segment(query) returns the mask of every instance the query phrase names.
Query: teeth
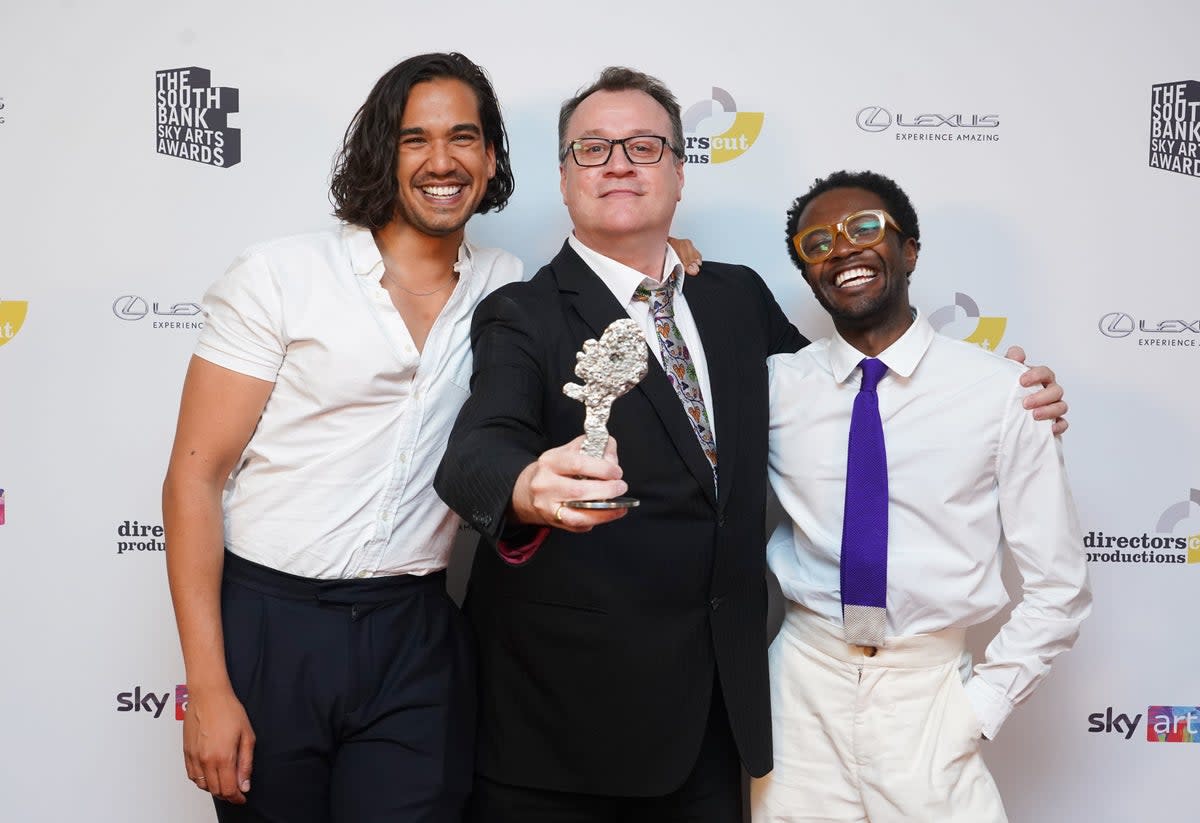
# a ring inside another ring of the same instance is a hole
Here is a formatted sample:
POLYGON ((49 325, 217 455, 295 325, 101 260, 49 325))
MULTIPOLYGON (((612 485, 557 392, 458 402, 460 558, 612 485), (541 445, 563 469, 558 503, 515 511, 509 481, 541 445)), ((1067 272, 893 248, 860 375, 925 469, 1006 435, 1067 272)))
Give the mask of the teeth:
POLYGON ((868 280, 872 279, 876 276, 876 272, 868 268, 862 267, 845 271, 841 273, 836 277, 835 284, 838 288, 848 284, 855 285, 868 280))
POLYGON ((428 186, 422 187, 422 191, 431 196, 440 197, 450 197, 455 195, 462 190, 462 186, 428 186))

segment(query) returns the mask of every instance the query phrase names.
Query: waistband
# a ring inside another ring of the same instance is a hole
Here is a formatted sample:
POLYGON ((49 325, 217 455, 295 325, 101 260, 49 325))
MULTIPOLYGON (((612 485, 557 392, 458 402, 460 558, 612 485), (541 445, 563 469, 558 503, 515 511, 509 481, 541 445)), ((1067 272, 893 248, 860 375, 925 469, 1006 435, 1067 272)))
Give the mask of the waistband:
POLYGON ((337 605, 378 604, 398 600, 427 589, 445 589, 445 570, 425 575, 398 575, 359 579, 316 579, 297 576, 258 564, 227 551, 224 555, 223 581, 238 584, 262 593, 289 599, 314 601, 337 605))
POLYGON ((872 655, 867 648, 846 643, 841 626, 799 604, 789 601, 781 631, 823 653, 841 661, 863 666, 898 668, 923 668, 960 660, 964 649, 965 629, 947 629, 934 633, 886 638, 885 644, 872 655))

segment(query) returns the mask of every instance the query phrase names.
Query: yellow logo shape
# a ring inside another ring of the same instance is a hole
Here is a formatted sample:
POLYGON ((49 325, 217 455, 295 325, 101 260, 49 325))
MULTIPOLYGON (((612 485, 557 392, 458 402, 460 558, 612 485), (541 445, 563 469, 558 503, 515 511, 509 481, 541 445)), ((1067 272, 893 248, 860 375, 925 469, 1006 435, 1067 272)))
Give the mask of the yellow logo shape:
POLYGON ((711 138, 711 163, 728 162, 746 152, 754 143, 760 134, 764 120, 764 112, 739 112, 736 116, 733 124, 727 131, 711 138))
POLYGON ((1188 536, 1187 561, 1189 564, 1194 563, 1200 563, 1200 534, 1188 536))
POLYGON ((0 347, 11 340, 20 330, 25 320, 28 305, 28 301, 0 301, 0 347))
POLYGON ((981 317, 974 332, 963 340, 993 351, 998 347, 1006 329, 1007 319, 1003 317, 981 317))

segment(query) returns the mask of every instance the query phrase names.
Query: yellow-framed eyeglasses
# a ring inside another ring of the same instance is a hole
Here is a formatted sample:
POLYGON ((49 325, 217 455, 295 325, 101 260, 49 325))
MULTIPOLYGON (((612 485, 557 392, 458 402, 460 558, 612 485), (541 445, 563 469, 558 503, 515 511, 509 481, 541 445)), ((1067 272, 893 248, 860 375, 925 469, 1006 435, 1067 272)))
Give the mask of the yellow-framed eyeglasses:
POLYGON ((842 221, 832 225, 814 226, 807 227, 792 237, 793 246, 802 259, 808 263, 816 263, 827 259, 832 253, 839 232, 854 246, 869 247, 879 243, 883 238, 888 225, 898 232, 902 231, 899 226, 887 212, 877 209, 859 211, 846 217, 842 221))

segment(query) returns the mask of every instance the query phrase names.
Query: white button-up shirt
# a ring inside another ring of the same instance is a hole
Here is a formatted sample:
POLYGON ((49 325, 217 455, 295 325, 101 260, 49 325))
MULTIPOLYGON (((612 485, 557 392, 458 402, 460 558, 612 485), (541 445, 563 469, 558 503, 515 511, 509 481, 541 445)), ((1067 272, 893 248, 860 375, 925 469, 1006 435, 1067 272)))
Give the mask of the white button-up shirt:
MULTIPOLYGON (((1052 434, 1050 421, 1035 421, 1021 403, 1029 391, 1018 384, 1023 367, 973 345, 939 336, 919 315, 903 336, 878 356, 890 369, 877 388, 886 445, 889 487, 887 619, 889 636, 906 636, 977 625, 999 612, 1010 600, 1001 578, 1001 549, 1005 544, 1023 580, 1021 598, 966 684, 986 737, 993 737, 1016 703, 1028 696, 1049 671, 1052 659, 1072 645, 1090 605, 1084 549, 1058 441, 1052 434)), ((857 366, 865 356, 836 334, 796 352, 770 358, 770 480, 790 519, 770 539, 767 558, 787 597, 841 625, 840 558, 850 417, 862 375, 857 366)))
POLYGON ((224 497, 226 547, 237 555, 274 569, 309 578, 340 578, 429 573, 445 568, 459 522, 435 493, 432 480, 457 413, 467 396, 471 371, 469 324, 478 301, 497 286, 522 278, 521 261, 504 251, 462 244, 457 262, 458 282, 420 352, 382 285, 383 261, 370 231, 345 225, 338 229, 256 245, 243 254, 203 298, 206 320, 195 354, 228 369, 275 383, 256 430, 227 482, 224 497))

